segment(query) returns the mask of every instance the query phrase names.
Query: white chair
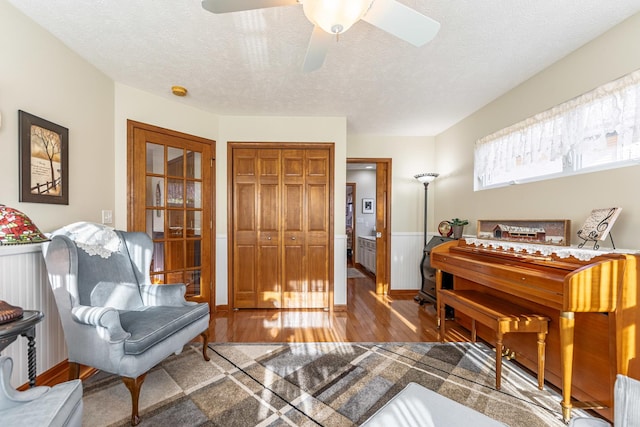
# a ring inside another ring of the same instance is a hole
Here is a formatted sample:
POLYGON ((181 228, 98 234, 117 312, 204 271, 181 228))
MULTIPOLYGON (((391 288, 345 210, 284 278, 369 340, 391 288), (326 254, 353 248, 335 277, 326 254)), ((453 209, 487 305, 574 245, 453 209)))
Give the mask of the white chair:
POLYGON ((10 383, 13 362, 11 358, 4 356, 0 356, 0 424, 4 427, 33 426, 66 427, 80 427, 82 423, 82 385, 80 380, 69 381, 51 387, 45 386, 34 387, 22 392, 15 390, 10 383))
POLYGON ((365 422, 361 427, 490 427, 507 427, 506 425, 487 416, 430 390, 416 383, 411 382, 365 422))
POLYGON ((187 302, 184 297, 186 288, 184 284, 152 285, 149 274, 154 243, 146 233, 115 230, 99 224, 82 222, 70 225, 53 233, 53 237, 44 250, 46 266, 58 309, 67 346, 71 380, 79 377, 80 364, 120 376, 130 392, 132 404, 131 425, 137 425, 140 421, 138 409, 140 391, 147 372, 171 354, 181 352, 184 346, 199 335, 203 337, 202 357, 207 360, 208 329, 210 317, 208 303, 187 302))
MULTIPOLYGON (((640 427, 640 381, 634 379, 623 375, 617 375, 614 387, 614 427, 640 427)), ((570 420, 569 427, 606 427, 611 425, 608 422, 595 418, 577 417, 570 420)))

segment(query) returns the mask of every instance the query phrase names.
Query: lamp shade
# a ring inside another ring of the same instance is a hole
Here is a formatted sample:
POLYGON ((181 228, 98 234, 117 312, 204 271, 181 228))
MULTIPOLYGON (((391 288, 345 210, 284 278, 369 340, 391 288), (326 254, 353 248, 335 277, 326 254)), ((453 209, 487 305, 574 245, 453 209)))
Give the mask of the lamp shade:
POLYGON ((437 173, 421 173, 423 174, 418 174, 413 177, 424 184, 425 183, 429 183, 439 176, 439 174, 437 173))
POLYGON ((31 243, 37 243, 44 242, 49 240, 25 214, 15 209, 0 204, 0 245, 22 244, 31 243))
POLYGON ((373 0, 351 0, 347 1, 341 0, 303 0, 303 10, 306 17, 313 23, 321 28, 326 32, 332 34, 338 34, 346 31, 367 12, 373 0))

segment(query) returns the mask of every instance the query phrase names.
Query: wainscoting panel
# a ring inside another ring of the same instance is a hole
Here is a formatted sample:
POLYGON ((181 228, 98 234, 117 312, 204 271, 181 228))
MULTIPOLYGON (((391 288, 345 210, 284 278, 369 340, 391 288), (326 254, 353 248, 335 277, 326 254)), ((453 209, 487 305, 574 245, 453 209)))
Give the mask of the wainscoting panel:
POLYGON ((347 290, 346 286, 347 280, 347 238, 346 233, 342 235, 335 235, 334 242, 334 306, 344 306, 347 302, 347 290))
MULTIPOLYGON (((38 375, 68 358, 63 333, 53 295, 49 285, 43 257, 41 251, 41 244, 28 244, 17 246, 0 246, 0 299, 26 310, 38 310, 43 312, 45 317, 36 327, 36 351, 37 371, 38 375)), ((14 365, 11 382, 16 388, 28 382, 27 338, 19 337, 2 352, 2 356, 9 356, 13 359, 14 365)))
POLYGON ((391 240, 391 290, 420 289, 421 285, 420 262, 422 257, 424 233, 392 233, 391 240))
POLYGON ((219 234, 216 237, 215 258, 216 256, 214 289, 215 295, 215 304, 219 307, 223 306, 227 308, 229 303, 228 298, 228 242, 227 235, 219 234))

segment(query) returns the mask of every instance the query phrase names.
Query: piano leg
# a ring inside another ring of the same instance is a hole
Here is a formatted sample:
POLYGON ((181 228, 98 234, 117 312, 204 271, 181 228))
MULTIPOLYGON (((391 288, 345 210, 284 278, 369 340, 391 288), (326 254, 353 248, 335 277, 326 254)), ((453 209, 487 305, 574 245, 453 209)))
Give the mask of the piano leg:
POLYGON ((559 320, 560 332, 561 356, 562 384, 562 394, 563 398, 561 403, 564 422, 568 422, 571 417, 572 406, 571 399, 574 341, 575 316, 574 312, 561 312, 559 320))
POLYGON ((500 390, 501 386, 501 371, 502 365, 503 335, 500 333, 496 333, 496 344, 495 348, 496 358, 496 390, 500 390))
POLYGON ((539 332, 538 335, 537 347, 538 351, 538 388, 542 391, 544 387, 545 353, 545 345, 546 333, 542 332, 539 332))

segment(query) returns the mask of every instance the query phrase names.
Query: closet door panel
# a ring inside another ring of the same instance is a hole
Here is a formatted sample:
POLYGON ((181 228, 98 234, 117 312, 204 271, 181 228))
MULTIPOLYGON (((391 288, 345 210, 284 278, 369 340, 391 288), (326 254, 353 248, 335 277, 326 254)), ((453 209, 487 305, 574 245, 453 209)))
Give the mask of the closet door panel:
POLYGON ((257 264, 257 300, 256 307, 261 308, 281 308, 282 290, 280 284, 280 268, 279 270, 280 248, 276 242, 275 244, 260 244, 259 256, 257 264))
POLYGON ((256 249, 254 245, 237 245, 233 258, 243 260, 243 262, 234 262, 234 276, 235 280, 234 289, 234 306, 237 308, 253 308, 256 304, 256 267, 257 265, 255 256, 256 254, 256 249))
POLYGON ((306 274, 307 288, 306 303, 309 307, 320 308, 325 308, 329 306, 328 290, 329 290, 331 252, 330 251, 330 218, 331 206, 329 190, 329 150, 312 150, 307 151, 305 186, 305 205, 307 209, 304 226, 306 239, 307 270, 306 274))
POLYGON ((305 306, 305 294, 307 291, 305 276, 304 253, 304 247, 299 244, 288 244, 284 246, 283 269, 283 304, 284 308, 310 308, 305 306))
POLYGON ((234 153, 233 166, 234 175, 233 198, 234 207, 233 211, 234 237, 235 242, 233 250, 234 308, 252 308, 256 306, 257 300, 257 279, 258 243, 257 237, 258 227, 257 195, 258 191, 256 150, 244 149, 234 153))

